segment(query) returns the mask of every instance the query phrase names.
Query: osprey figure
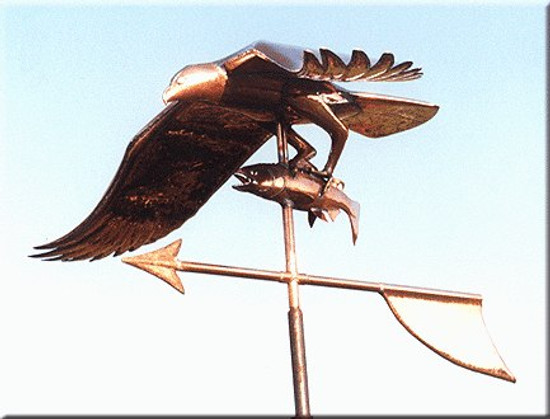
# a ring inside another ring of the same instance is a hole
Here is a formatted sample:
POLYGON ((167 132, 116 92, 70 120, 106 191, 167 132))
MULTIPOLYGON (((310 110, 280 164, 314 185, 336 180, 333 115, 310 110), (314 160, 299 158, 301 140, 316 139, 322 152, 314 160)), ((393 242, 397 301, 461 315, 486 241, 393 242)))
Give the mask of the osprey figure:
POLYGON ((111 254, 117 255, 160 239, 190 219, 243 163, 275 133, 278 124, 283 123, 290 144, 297 152, 289 163, 290 169, 307 171, 329 181, 351 130, 368 137, 381 137, 416 127, 432 118, 439 107, 429 103, 375 94, 350 92, 332 82, 369 81, 406 81, 418 78, 423 74, 408 61, 394 66, 394 56, 385 52, 373 66, 364 51, 355 50, 347 60, 327 49, 320 49, 318 54, 301 48, 264 42, 256 42, 232 55, 210 63, 187 66, 176 74, 162 96, 167 106, 134 137, 111 184, 97 206, 83 222, 65 236, 36 248, 46 251, 32 256, 65 261, 101 258, 111 254), (324 169, 318 170, 310 161, 316 154, 315 149, 293 129, 293 125, 315 123, 329 134, 331 147, 324 169))

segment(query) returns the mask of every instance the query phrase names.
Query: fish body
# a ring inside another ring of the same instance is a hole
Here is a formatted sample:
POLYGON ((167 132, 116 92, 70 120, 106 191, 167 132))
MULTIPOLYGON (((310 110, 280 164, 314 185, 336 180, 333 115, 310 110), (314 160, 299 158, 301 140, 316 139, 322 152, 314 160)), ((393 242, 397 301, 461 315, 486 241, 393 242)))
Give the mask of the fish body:
POLYGON ((311 227, 318 217, 325 221, 334 220, 341 210, 349 216, 353 243, 357 240, 359 228, 358 227, 360 208, 359 204, 351 199, 344 193, 342 183, 334 182, 327 183, 323 178, 303 170, 291 170, 288 166, 281 163, 275 164, 257 164, 241 168, 234 174, 241 183, 232 187, 237 190, 251 193, 260 197, 283 204, 290 201, 294 209, 308 212, 308 219, 311 227))

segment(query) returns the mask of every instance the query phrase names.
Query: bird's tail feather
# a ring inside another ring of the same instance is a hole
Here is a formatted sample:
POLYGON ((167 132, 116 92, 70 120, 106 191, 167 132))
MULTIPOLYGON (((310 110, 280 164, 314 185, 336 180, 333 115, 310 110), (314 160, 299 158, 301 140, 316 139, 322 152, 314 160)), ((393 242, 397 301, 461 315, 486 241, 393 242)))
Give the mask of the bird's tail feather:
POLYGON ((440 107, 431 103, 409 99, 377 94, 356 92, 349 92, 351 103, 337 104, 330 106, 336 114, 348 128, 360 134, 373 138, 381 137, 410 129, 420 125, 431 119, 437 112, 440 107))

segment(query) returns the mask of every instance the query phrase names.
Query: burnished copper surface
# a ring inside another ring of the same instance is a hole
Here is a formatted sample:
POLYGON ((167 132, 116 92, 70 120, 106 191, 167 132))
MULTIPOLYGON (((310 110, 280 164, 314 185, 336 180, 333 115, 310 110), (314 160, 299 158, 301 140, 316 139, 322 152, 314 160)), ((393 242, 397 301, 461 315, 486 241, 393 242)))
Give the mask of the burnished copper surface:
POLYGON ((364 52, 355 49, 349 57, 322 48, 317 51, 260 41, 222 59, 202 64, 188 65, 175 74, 162 96, 169 105, 138 133, 129 145, 118 170, 105 194, 91 214, 77 227, 61 238, 37 247, 43 252, 33 256, 53 260, 72 261, 86 259, 93 260, 134 250, 165 236, 191 218, 242 164, 264 143, 276 133, 278 124, 284 124, 289 143, 297 153, 289 162, 290 168, 306 168, 329 180, 343 151, 350 130, 369 137, 380 137, 413 128, 431 119, 438 110, 438 106, 424 102, 381 95, 347 91, 332 82, 363 81, 407 81, 420 77, 421 72, 408 61, 396 65, 392 53, 385 53, 373 65, 364 52), (317 152, 308 142, 294 131, 293 124, 316 124, 327 132, 332 144, 324 168, 318 170, 309 161, 317 152))
POLYGON ((418 78, 422 75, 420 67, 411 69, 412 62, 408 61, 394 66, 395 60, 393 54, 386 52, 372 65, 368 56, 362 50, 353 50, 351 56, 347 54, 337 54, 326 48, 320 48, 318 52, 300 47, 263 41, 258 41, 217 62, 230 70, 234 70, 249 61, 259 58, 265 62, 269 62, 299 77, 321 80, 354 81, 364 80, 371 81, 405 81, 418 78))
MULTIPOLYGON (((285 251, 285 272, 289 277, 287 285, 289 308, 288 314, 289 330, 289 339, 291 354, 295 408, 296 417, 310 417, 309 394, 303 317, 300 305, 298 273, 293 212, 295 203, 289 199, 284 199, 280 201, 282 212, 283 232, 285 251)), ((277 150, 279 165, 287 168, 289 160, 288 153, 287 131, 283 123, 279 122, 277 128, 277 150)))
POLYGON ((385 53, 373 64, 363 51, 355 50, 347 57, 325 48, 316 51, 265 42, 257 42, 225 58, 208 63, 187 66, 175 74, 161 97, 167 106, 134 137, 112 182, 98 205, 84 221, 65 236, 37 248, 45 251, 35 257, 66 261, 102 258, 111 254, 117 255, 155 241, 171 232, 192 217, 234 172, 241 183, 235 187, 281 204, 285 250, 285 270, 281 272, 183 261, 177 259, 181 244, 179 240, 161 249, 139 256, 123 258, 124 262, 155 275, 183 294, 184 287, 176 271, 183 271, 281 282, 287 285, 289 309, 288 315, 296 416, 305 417, 310 415, 303 318, 299 292, 302 284, 376 292, 383 297, 397 320, 419 341, 447 360, 471 370, 513 382, 515 378, 502 360, 487 331, 482 315, 482 299, 480 295, 303 274, 298 271, 295 245, 293 210, 307 211, 311 226, 317 218, 333 220, 341 210, 349 216, 354 244, 358 235, 359 205, 342 192, 344 183, 332 177, 351 130, 368 137, 382 137, 413 128, 431 119, 438 112, 438 106, 429 103, 377 94, 347 91, 332 82, 369 81, 410 81, 423 75, 410 61, 396 64, 393 54, 385 53), (328 133, 332 144, 324 166, 320 171, 311 161, 317 151, 293 129, 293 125, 314 123, 328 133), (277 138, 278 163, 238 168, 274 134, 277 138), (288 143, 297 151, 293 158, 289 158, 288 143))
POLYGON ((86 259, 99 259, 113 253, 117 255, 155 241, 177 228, 194 215, 204 204, 227 180, 273 133, 272 129, 228 108, 197 101, 197 102, 172 102, 135 137, 127 149, 123 161, 106 193, 89 217, 71 232, 39 249, 51 249, 35 256, 52 260, 72 261, 86 259))
POLYGON ((239 169, 235 174, 241 183, 232 187, 240 191, 249 192, 255 195, 283 204, 288 201, 292 203, 292 207, 296 210, 307 211, 310 227, 318 217, 324 221, 334 220, 342 210, 346 213, 350 221, 353 243, 355 244, 359 231, 359 221, 360 205, 348 197, 343 191, 343 182, 335 179, 328 183, 318 176, 303 170, 291 170, 287 165, 280 163, 276 164, 257 164, 239 169))
POLYGON ((299 273, 295 276, 291 273, 181 261, 174 259, 181 245, 181 239, 164 248, 141 256, 124 258, 124 262, 153 273, 182 292, 181 280, 175 275, 175 270, 232 277, 237 277, 290 283, 294 280, 301 285, 311 285, 376 292, 383 296, 398 321, 417 339, 442 357, 462 367, 508 381, 515 382, 515 378, 500 356, 489 335, 482 316, 482 297, 476 294, 430 289, 426 288, 319 276, 299 273))
POLYGON ((489 335, 482 316, 482 298, 457 298, 451 295, 446 295, 413 293, 402 290, 385 290, 381 293, 398 321, 417 339, 431 349, 448 360, 463 367, 509 381, 516 382, 515 378, 502 359, 489 335))

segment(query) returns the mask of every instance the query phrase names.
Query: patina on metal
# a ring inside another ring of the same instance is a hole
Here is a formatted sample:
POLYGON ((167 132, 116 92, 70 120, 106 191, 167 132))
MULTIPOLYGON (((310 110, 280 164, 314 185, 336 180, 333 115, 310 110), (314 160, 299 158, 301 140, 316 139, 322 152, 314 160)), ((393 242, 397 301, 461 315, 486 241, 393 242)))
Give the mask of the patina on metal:
POLYGON ((278 124, 283 122, 288 142, 297 152, 288 162, 291 169, 302 168, 330 180, 351 130, 367 137, 377 138, 411 129, 431 119, 438 110, 438 106, 430 103, 369 93, 348 91, 333 83, 357 81, 380 82, 403 82, 416 79, 423 74, 408 61, 396 65, 393 54, 385 52, 373 65, 364 52, 355 49, 349 57, 322 48, 318 51, 259 41, 220 60, 185 67, 174 76, 163 94, 163 99, 168 105, 137 134, 129 145, 118 170, 105 194, 91 214, 79 225, 61 238, 37 247, 43 252, 32 256, 52 260, 73 261, 87 259, 96 260, 112 254, 116 256, 156 241, 179 227, 196 213, 236 170, 270 138, 276 135, 278 124), (317 151, 292 128, 298 124, 315 124, 326 131, 331 141, 331 148, 324 168, 319 171, 310 161, 317 151))

